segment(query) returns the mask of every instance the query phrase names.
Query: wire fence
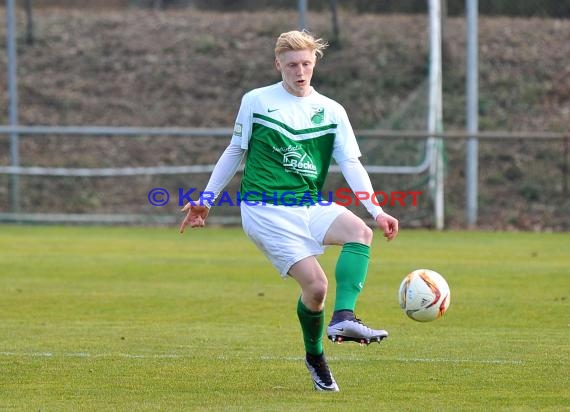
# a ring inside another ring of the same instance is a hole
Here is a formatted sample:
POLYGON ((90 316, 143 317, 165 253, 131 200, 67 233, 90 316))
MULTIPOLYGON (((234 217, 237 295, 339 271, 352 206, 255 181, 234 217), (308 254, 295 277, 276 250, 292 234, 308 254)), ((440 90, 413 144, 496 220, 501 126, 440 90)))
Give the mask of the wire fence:
MULTIPOLYGON (((227 128, 176 128, 0 126, 0 136, 17 132, 31 149, 41 147, 42 155, 32 157, 34 162, 50 163, 50 159, 60 159, 57 165, 30 164, 32 160, 23 153, 23 167, 0 165, 0 214, 0 222, 125 224, 174 224, 180 219, 179 208, 190 199, 196 200, 198 192, 204 189, 217 157, 226 145, 231 130, 227 128), (132 152, 141 144, 152 152, 153 145, 179 147, 181 141, 190 146, 196 159, 207 159, 211 162, 196 161, 192 164, 168 165, 121 165, 120 149, 132 152), (19 175, 19 206, 15 211, 10 203, 10 176, 19 175), (60 149, 70 146, 68 154, 62 157, 60 149), (100 157, 102 149, 108 154, 103 162, 100 157), (110 163, 109 167, 97 167, 104 162, 110 163), (81 162, 92 165, 86 168, 81 162)), ((484 192, 481 198, 481 226, 492 225, 487 220, 502 213, 505 228, 526 225, 530 228, 569 229, 570 223, 565 217, 570 210, 568 195, 570 135, 552 132, 534 133, 485 132, 477 134, 483 155, 480 178, 484 183, 501 187, 505 197, 489 199, 484 192), (525 202, 529 213, 524 217, 514 210, 509 214, 508 203, 525 202), (553 172, 544 172, 554 164, 559 170, 559 177, 552 180, 553 172), (521 149, 513 152, 514 145, 521 149), (515 153, 527 153, 521 157, 515 153)), ((384 207, 400 215, 404 227, 433 227, 433 204, 430 194, 425 131, 356 130, 363 154, 363 160, 384 207), (410 152, 405 164, 389 164, 393 152, 410 152)), ((463 226, 462 213, 465 189, 462 178, 449 179, 463 173, 462 154, 467 133, 459 131, 439 134, 446 142, 446 204, 447 227, 463 226)), ((215 224, 239 224, 239 173, 226 188, 230 197, 213 209, 210 223, 215 224)), ((339 189, 347 186, 334 164, 323 192, 330 193, 333 200, 347 203, 345 191, 340 199, 339 189)), ((351 194, 349 208, 365 217, 367 213, 351 194)))

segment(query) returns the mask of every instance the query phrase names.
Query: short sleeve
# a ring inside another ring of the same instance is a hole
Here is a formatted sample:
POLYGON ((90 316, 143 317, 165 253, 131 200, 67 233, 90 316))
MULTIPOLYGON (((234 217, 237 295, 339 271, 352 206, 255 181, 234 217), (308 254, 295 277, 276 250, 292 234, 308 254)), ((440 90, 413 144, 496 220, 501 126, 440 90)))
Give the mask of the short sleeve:
POLYGON ((351 158, 359 158, 361 154, 354 132, 347 114, 344 108, 339 105, 337 109, 337 128, 333 152, 333 157, 337 163, 338 163, 351 158))

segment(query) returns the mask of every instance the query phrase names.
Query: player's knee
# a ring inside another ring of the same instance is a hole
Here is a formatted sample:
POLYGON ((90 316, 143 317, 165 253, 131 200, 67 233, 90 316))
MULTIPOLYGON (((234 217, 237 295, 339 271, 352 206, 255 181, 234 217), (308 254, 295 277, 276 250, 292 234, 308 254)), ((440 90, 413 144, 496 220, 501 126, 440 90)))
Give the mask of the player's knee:
POLYGON ((351 241, 369 245, 372 243, 373 233, 372 229, 367 226, 364 222, 360 222, 362 223, 353 228, 353 238, 351 241))
POLYGON ((319 305, 323 304, 326 298, 328 287, 328 282, 326 277, 324 277, 317 279, 310 284, 308 292, 309 296, 313 303, 319 305))

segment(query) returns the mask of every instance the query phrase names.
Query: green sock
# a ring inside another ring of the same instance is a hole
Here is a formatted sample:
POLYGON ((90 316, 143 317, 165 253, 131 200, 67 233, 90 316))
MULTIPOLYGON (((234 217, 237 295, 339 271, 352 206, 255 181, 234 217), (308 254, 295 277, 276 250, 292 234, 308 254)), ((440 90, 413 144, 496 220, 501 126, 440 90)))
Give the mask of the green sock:
POLYGON ((368 269, 370 246, 364 244, 353 242, 344 244, 337 262, 335 273, 336 283, 336 297, 334 310, 350 310, 354 311, 357 299, 364 285, 368 269))
POLYGON ((324 311, 314 312, 307 308, 302 302, 300 298, 299 299, 297 309, 298 316, 301 326, 305 348, 306 352, 313 355, 321 355, 323 352, 323 347, 322 340, 324 329, 324 311))

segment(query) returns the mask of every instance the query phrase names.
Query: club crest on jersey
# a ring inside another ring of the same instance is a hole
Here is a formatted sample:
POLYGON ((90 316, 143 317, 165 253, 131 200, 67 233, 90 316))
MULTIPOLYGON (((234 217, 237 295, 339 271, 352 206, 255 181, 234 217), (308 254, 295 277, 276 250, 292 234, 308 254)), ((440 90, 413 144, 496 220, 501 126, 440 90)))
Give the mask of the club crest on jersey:
POLYGON ((324 119, 324 107, 314 107, 312 108, 311 117, 311 122, 314 124, 318 125, 322 123, 324 119))

